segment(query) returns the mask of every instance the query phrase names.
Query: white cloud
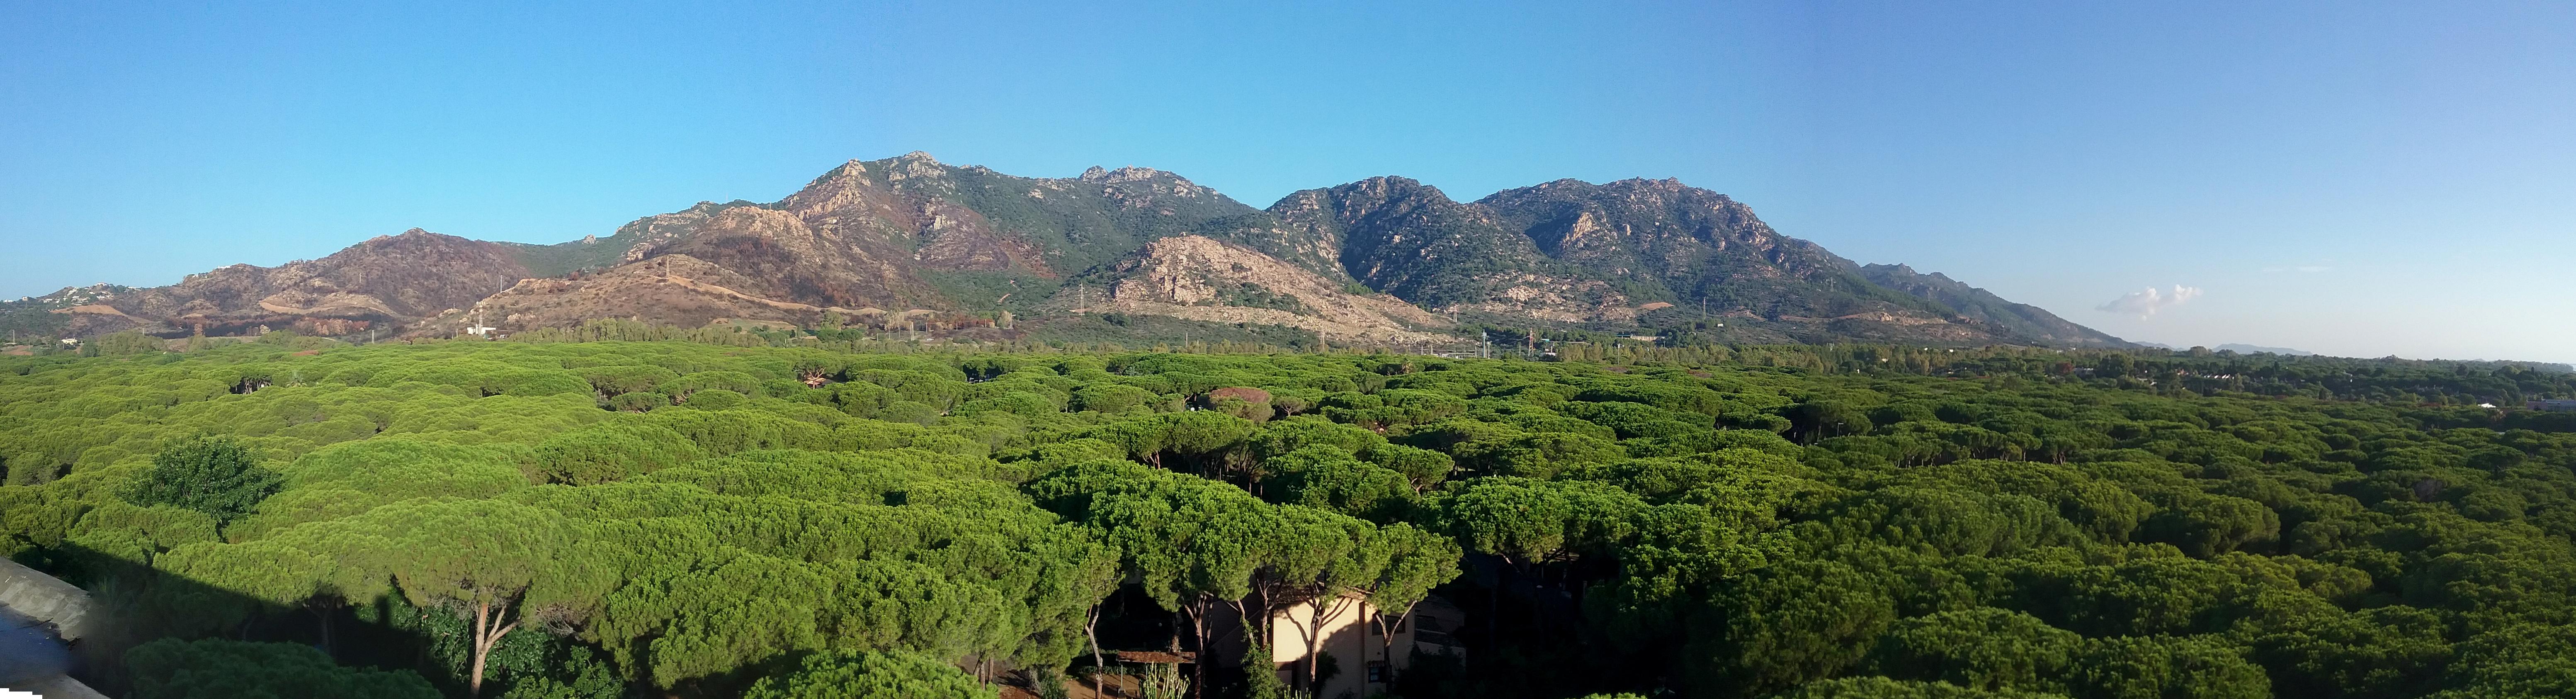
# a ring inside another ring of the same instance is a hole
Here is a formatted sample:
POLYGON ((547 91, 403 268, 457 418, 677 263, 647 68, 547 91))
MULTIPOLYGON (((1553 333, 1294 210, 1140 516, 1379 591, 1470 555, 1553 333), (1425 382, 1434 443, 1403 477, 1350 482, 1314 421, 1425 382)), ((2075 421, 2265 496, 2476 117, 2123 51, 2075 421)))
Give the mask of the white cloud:
POLYGON ((2124 314, 2134 314, 2142 319, 2151 316, 2163 308, 2182 304, 2202 295, 2203 289, 2176 284, 2169 292, 2150 287, 2138 292, 2133 292, 2098 306, 2098 310, 2124 314))

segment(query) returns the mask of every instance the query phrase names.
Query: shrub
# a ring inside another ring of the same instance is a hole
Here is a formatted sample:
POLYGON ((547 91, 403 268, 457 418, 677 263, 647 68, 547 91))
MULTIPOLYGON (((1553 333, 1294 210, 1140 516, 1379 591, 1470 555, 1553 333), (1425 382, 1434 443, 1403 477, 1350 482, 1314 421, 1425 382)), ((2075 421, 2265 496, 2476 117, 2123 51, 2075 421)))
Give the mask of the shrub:
POLYGON ((240 517, 283 485, 279 474, 258 465, 256 457, 238 443, 224 437, 201 437, 167 448, 154 457, 152 468, 122 494, 127 501, 140 506, 171 505, 209 514, 222 523, 240 517))
POLYGON ((800 668, 788 673, 761 679, 744 695, 745 699, 914 699, 932 697, 963 699, 994 699, 999 694, 955 667, 915 653, 892 651, 884 652, 840 652, 816 654, 807 658, 800 668))

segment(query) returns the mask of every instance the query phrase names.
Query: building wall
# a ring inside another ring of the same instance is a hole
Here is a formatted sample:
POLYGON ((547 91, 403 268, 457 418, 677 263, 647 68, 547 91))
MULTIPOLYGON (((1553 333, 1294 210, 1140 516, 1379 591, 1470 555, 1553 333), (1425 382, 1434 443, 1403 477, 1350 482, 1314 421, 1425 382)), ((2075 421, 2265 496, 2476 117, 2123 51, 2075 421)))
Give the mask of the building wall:
POLYGON ((1367 696, 1373 688, 1368 682, 1370 663, 1389 662, 1388 655, 1410 655, 1411 643, 1409 631, 1395 635, 1394 653, 1389 652, 1387 638, 1372 620, 1380 611, 1355 595, 1324 603, 1320 625, 1315 605, 1302 603, 1275 615, 1271 621, 1273 662, 1279 666, 1283 681, 1297 682, 1307 672, 1300 662, 1310 657, 1307 639, 1311 630, 1316 639, 1315 650, 1332 657, 1337 673, 1326 679, 1313 695, 1320 699, 1337 699, 1346 693, 1354 698, 1367 696))
MULTIPOLYGON (((1328 603, 1313 646, 1332 658, 1337 671, 1314 695, 1317 699, 1361 699, 1390 688, 1382 679, 1405 670, 1417 652, 1425 654, 1464 654, 1452 633, 1464 627, 1465 615, 1455 606, 1436 596, 1425 599, 1403 620, 1389 620, 1384 631, 1374 619, 1381 611, 1366 602, 1363 596, 1352 595, 1339 604, 1328 603), (1371 673, 1373 663, 1382 668, 1381 673, 1371 673)), ((1284 682, 1301 682, 1308 648, 1306 631, 1316 618, 1314 606, 1301 604, 1273 615, 1267 629, 1272 644, 1271 659, 1278 677, 1284 682)), ((1238 667, 1246 646, 1241 621, 1221 606, 1211 618, 1208 651, 1202 655, 1215 667, 1238 667)))
POLYGON ((1277 614, 1271 619, 1272 657, 1283 681, 1295 682, 1305 672, 1301 662, 1308 658, 1307 631, 1314 627, 1317 651, 1332 656, 1337 672, 1312 694, 1319 699, 1360 699, 1389 688, 1385 680, 1407 668, 1417 649, 1427 654, 1460 653, 1453 638, 1442 633, 1463 626, 1463 613, 1437 596, 1419 604, 1402 620, 1375 621, 1381 611, 1355 594, 1337 603, 1327 602, 1319 625, 1316 609, 1312 604, 1301 604, 1277 614))

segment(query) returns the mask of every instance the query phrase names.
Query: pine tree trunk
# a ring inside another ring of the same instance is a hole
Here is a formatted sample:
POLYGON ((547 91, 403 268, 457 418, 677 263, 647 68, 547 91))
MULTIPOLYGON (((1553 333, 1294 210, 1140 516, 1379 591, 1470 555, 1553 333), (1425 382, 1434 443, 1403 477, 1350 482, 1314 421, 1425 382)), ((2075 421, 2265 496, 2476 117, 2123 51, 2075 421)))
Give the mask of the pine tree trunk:
POLYGON ((315 612, 319 620, 319 629, 321 641, 321 648, 326 655, 337 662, 335 649, 332 637, 333 615, 331 609, 317 606, 308 608, 315 612))
POLYGON ((1091 677, 1095 699, 1105 696, 1102 690, 1102 676, 1105 665, 1103 654, 1097 641, 1096 627, 1101 611, 1099 605, 1095 604, 1091 608, 1086 625, 1086 635, 1095 664, 1091 677))
POLYGON ((1187 613, 1190 618, 1197 662, 1192 662, 1192 680, 1187 692, 1187 696, 1199 699, 1205 699, 1205 667, 1209 651, 1207 647, 1206 620, 1205 621, 1207 600, 1203 596, 1187 605, 1187 613))
POLYGON ((1310 624, 1304 629, 1306 657, 1305 663, 1305 689, 1310 693, 1317 693, 1319 665, 1323 650, 1320 646, 1323 624, 1337 615, 1348 603, 1347 599, 1337 595, 1329 608, 1320 599, 1311 603, 1310 624))
POLYGON ((469 678, 469 698, 478 697, 483 678, 488 649, 483 640, 488 629, 488 618, 489 606, 488 602, 477 602, 473 631, 471 671, 469 678))
POLYGON ((483 680, 489 653, 498 640, 516 627, 518 622, 500 623, 500 618, 508 613, 506 600, 497 611, 489 601, 477 602, 472 639, 471 674, 469 678, 469 699, 478 698, 483 680))

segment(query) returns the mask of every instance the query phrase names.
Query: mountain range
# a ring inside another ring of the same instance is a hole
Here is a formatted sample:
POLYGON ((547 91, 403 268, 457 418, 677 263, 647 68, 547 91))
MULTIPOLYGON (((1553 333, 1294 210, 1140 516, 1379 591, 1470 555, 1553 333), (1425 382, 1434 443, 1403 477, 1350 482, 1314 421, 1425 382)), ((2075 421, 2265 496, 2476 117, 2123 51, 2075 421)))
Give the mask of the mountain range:
POLYGON ((506 333, 610 317, 693 327, 719 322, 810 326, 820 322, 940 331, 991 325, 1004 311, 1031 321, 1118 314, 1300 329, 1336 342, 1393 343, 1446 339, 1468 326, 1610 330, 1687 327, 1733 342, 1885 341, 1953 345, 2131 347, 2127 342, 1951 279, 1897 265, 1861 265, 1769 228, 1741 201, 1672 180, 1552 181, 1463 203, 1411 178, 1383 177, 1292 193, 1259 209, 1172 173, 1144 168, 1093 168, 1073 178, 1021 178, 977 166, 952 166, 916 152, 884 160, 846 162, 777 202, 710 202, 635 220, 608 234, 553 245, 489 242, 416 230, 366 241, 321 258, 271 267, 232 264, 153 289, 98 284, 0 304, 0 327, 40 335, 85 336, 130 329, 166 336, 241 334, 267 326, 330 336, 432 337, 488 326, 506 333))

